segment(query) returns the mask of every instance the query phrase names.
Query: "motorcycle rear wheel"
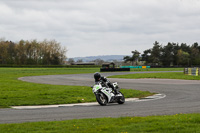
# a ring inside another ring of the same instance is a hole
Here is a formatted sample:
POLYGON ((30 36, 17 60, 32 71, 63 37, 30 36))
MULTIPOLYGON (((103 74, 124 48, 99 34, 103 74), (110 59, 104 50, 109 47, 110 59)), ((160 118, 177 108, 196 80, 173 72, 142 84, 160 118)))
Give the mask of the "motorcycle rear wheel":
POLYGON ((96 95, 96 99, 99 104, 103 106, 107 105, 108 101, 106 96, 104 95, 106 94, 100 93, 96 95))

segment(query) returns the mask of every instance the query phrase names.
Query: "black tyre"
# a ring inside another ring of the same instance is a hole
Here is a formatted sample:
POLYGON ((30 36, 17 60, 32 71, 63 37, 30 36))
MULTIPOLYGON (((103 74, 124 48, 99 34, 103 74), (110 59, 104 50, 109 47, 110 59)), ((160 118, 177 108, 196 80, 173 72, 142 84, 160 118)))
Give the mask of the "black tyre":
POLYGON ((106 96, 102 93, 100 93, 96 95, 96 99, 99 104, 103 106, 107 105, 108 101, 106 96))
POLYGON ((120 92, 119 93, 123 96, 119 97, 119 99, 117 101, 118 104, 124 104, 125 103, 125 99, 124 95, 120 92))

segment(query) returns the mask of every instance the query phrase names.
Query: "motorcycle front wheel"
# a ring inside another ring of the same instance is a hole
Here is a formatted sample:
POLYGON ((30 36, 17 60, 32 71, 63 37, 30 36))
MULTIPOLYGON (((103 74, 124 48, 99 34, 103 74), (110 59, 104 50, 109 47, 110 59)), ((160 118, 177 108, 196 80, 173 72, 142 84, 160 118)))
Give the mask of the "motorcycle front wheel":
POLYGON ((122 96, 117 100, 117 103, 120 104, 124 104, 125 100, 125 99, 124 95, 120 92, 118 93, 121 93, 122 96))
POLYGON ((107 105, 108 101, 106 96, 104 95, 106 94, 100 93, 98 94, 96 94, 96 99, 99 104, 103 106, 107 105))

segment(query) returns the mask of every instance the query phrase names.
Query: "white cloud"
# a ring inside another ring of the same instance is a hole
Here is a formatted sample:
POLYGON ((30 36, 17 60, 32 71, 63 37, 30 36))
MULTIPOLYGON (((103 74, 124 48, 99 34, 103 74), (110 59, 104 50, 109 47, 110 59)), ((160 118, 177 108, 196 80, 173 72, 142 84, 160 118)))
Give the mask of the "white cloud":
POLYGON ((120 0, 54 0, 0 0, 0 37, 4 37, 9 40, 18 41, 21 39, 29 40, 30 39, 36 39, 40 40, 47 39, 55 39, 69 50, 67 54, 68 57, 83 56, 98 55, 125 54, 129 55, 131 51, 136 49, 141 52, 149 48, 151 48, 154 41, 158 41, 163 44, 165 44, 170 41, 177 42, 184 42, 189 44, 200 41, 198 36, 200 33, 200 25, 198 24, 200 21, 200 0, 120 0))

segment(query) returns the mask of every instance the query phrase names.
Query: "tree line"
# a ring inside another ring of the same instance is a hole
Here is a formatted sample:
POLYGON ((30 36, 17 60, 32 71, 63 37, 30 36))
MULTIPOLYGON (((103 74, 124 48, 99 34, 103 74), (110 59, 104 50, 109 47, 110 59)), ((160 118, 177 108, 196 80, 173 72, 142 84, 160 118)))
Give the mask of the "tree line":
POLYGON ((56 65, 63 64, 63 61, 67 60, 65 55, 67 51, 65 47, 61 47, 60 43, 54 40, 49 40, 51 41, 46 40, 40 41, 34 40, 28 41, 30 40, 21 40, 18 42, 6 41, 3 39, 1 39, 0 42, 0 64, 4 64, 23 65, 56 65))
POLYGON ((134 55, 130 56, 125 56, 124 59, 125 62, 131 62, 137 64, 138 61, 144 61, 145 65, 158 66, 167 66, 165 67, 172 66, 199 66, 200 64, 200 47, 197 42, 193 43, 192 45, 188 45, 185 43, 180 43, 182 44, 170 42, 169 41, 167 45, 162 45, 158 43, 160 42, 155 41, 152 48, 143 51, 143 54, 142 54, 136 50, 131 52, 134 55))

